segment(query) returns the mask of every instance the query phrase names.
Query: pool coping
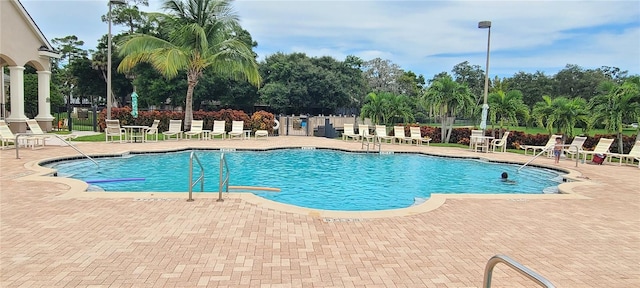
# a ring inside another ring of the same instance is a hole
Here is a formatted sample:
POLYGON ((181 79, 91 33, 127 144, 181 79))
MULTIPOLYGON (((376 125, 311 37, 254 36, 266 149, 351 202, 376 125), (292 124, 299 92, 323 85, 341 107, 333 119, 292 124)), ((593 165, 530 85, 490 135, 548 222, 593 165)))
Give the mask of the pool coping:
MULTIPOLYGON (((260 197, 252 193, 224 192, 224 199, 240 199, 262 208, 322 218, 332 221, 358 221, 364 219, 396 217, 409 216, 429 212, 440 207, 449 199, 500 199, 514 201, 522 201, 552 199, 592 199, 578 193, 574 190, 579 187, 599 184, 580 177, 582 173, 571 169, 538 164, 529 165, 568 173, 562 176, 565 182, 558 184, 559 194, 433 194, 423 203, 405 208, 365 211, 340 211, 309 208, 277 202, 260 197)), ((65 199, 120 198, 131 198, 136 201, 172 200, 187 199, 187 192, 88 192, 89 184, 80 180, 64 177, 54 177, 55 169, 41 166, 53 162, 82 158, 86 157, 74 156, 53 157, 26 162, 23 167, 35 173, 18 178, 22 180, 56 182, 69 186, 69 190, 56 197, 65 199)), ((95 158, 108 157, 120 157, 132 154, 142 154, 176 152, 193 150, 232 151, 266 151, 286 149, 320 149, 333 150, 354 153, 367 153, 366 151, 320 146, 281 145, 277 147, 252 149, 244 148, 224 148, 182 147, 174 149, 134 150, 127 150, 122 152, 94 154, 88 155, 95 158)), ((448 154, 418 151, 382 151, 386 153, 414 154, 463 159, 474 159, 494 163, 517 164, 524 164, 524 161, 507 161, 491 159, 480 156, 476 157, 458 156, 448 154)), ((217 199, 219 194, 215 192, 193 192, 195 201, 202 199, 217 199)))

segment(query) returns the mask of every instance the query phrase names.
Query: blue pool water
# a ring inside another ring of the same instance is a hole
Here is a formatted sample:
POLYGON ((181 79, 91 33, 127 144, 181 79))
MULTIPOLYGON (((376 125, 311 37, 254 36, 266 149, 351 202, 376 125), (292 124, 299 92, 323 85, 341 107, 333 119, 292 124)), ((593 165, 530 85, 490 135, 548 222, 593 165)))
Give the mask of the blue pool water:
MULTIPOLYGON (((262 192, 254 194, 276 201, 315 209, 355 211, 392 209, 411 206, 417 198, 428 198, 431 193, 516 193, 541 194, 544 188, 557 186, 559 172, 547 169, 528 167, 518 172, 516 165, 492 163, 478 160, 446 158, 416 154, 392 154, 388 155, 356 153, 328 150, 281 149, 268 151, 247 151, 225 152, 230 172, 230 186, 256 186, 280 188, 282 192, 262 192), (500 174, 506 171, 515 184, 500 181, 500 174)), ((187 192, 189 184, 188 173, 190 151, 150 154, 139 154, 120 157, 96 159, 100 167, 85 159, 52 163, 47 166, 58 170, 59 176, 66 176, 86 181, 123 178, 144 178, 144 181, 110 182, 93 184, 107 191, 187 192)), ((220 151, 195 151, 205 168, 205 191, 218 191, 220 151)), ((198 175, 199 169, 194 167, 194 178, 198 175)), ((199 192, 199 184, 193 190, 199 192)))

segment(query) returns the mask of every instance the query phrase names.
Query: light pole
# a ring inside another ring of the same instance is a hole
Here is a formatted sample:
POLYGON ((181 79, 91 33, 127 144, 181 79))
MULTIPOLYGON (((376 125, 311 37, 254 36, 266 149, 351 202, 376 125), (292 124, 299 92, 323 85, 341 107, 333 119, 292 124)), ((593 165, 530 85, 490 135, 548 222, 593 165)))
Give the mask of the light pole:
POLYGON ((112 51, 112 35, 111 31, 112 19, 112 4, 126 4, 126 0, 109 0, 108 7, 109 7, 108 16, 108 36, 107 67, 107 119, 110 120, 111 118, 112 96, 111 81, 112 75, 111 77, 112 63, 111 57, 112 51))
POLYGON ((482 108, 482 120, 480 126, 483 131, 483 135, 486 129, 487 121, 487 117, 489 106, 487 102, 488 94, 488 85, 489 77, 488 79, 489 67, 490 43, 490 37, 491 21, 480 21, 478 24, 478 28, 483 29, 488 28, 487 54, 486 61, 485 78, 484 87, 484 100, 482 108))

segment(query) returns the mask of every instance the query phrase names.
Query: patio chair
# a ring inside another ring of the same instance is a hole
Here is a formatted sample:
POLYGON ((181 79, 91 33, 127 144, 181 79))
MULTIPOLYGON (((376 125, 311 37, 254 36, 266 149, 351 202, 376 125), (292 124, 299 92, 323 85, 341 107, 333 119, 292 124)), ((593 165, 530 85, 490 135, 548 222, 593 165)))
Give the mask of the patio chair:
POLYGON ((634 159, 639 161, 638 167, 640 168, 640 141, 636 141, 634 145, 628 154, 616 153, 611 154, 611 157, 614 157, 619 158, 619 165, 622 165, 623 162, 628 163, 633 163, 634 159))
POLYGON ((392 142, 394 145, 397 139, 398 144, 408 143, 411 139, 406 137, 405 133, 405 129, 404 126, 394 126, 394 135, 392 139, 392 142))
POLYGON ((342 136, 342 140, 346 141, 347 140, 350 138, 353 140, 359 140, 359 135, 354 132, 354 124, 351 124, 345 123, 343 127, 344 129, 342 136))
POLYGON ((182 120, 170 120, 169 127, 168 131, 166 131, 162 132, 163 136, 163 139, 166 140, 167 138, 171 139, 171 137, 175 137, 177 141, 181 139, 183 135, 182 128, 182 120))
POLYGON ((229 132, 228 133, 229 139, 233 139, 240 136, 241 140, 244 136, 244 121, 233 121, 232 124, 232 130, 229 132))
POLYGON ((583 150, 583 145, 587 138, 588 137, 575 137, 571 143, 569 147, 565 147, 564 146, 563 151, 569 158, 573 159, 574 156, 579 157, 583 150), (576 149, 577 146, 577 151, 576 149))
POLYGON ((431 140, 431 138, 427 136, 423 137, 422 136, 420 127, 410 127, 410 134, 411 144, 416 143, 416 146, 421 146, 426 142, 428 147, 431 140))
POLYGON ((388 136, 386 130, 386 126, 382 125, 376 125, 375 128, 375 137, 378 139, 379 143, 382 143, 383 139, 385 143, 389 143, 393 140, 393 136, 388 136))
POLYGON ((106 125, 105 132, 105 138, 106 142, 115 142, 115 138, 117 135, 119 143, 123 143, 126 139, 126 130, 120 126, 120 123, 118 119, 113 119, 109 120, 105 120, 106 125), (109 141, 109 138, 111 138, 111 141, 109 141))
POLYGON ((469 140, 469 149, 475 151, 477 151, 478 145, 482 146, 484 142, 484 138, 483 140, 480 136, 484 136, 483 131, 484 130, 472 130, 471 133, 469 140))
POLYGON ((588 151, 584 150, 583 149, 582 154, 585 160, 587 159, 587 155, 592 155, 601 154, 603 155, 605 159, 604 160, 605 162, 608 158, 610 163, 611 161, 611 156, 609 152, 610 147, 615 139, 601 138, 600 139, 593 151, 588 151))
POLYGON ((370 134, 369 131, 369 125, 361 124, 363 125, 359 125, 359 129, 358 134, 361 140, 365 140, 369 142, 374 139, 375 136, 370 134))
POLYGON ((225 139, 226 131, 225 132, 226 121, 222 120, 220 121, 216 120, 213 125, 213 129, 210 133, 210 137, 212 140, 216 138, 214 137, 220 135, 222 140, 224 140, 225 139))
POLYGON ((508 137, 510 133, 509 131, 505 131, 501 139, 493 139, 490 143, 491 148, 492 146, 492 150, 495 154, 496 148, 496 147, 500 147, 500 151, 502 152, 506 152, 506 148, 508 139, 508 137))
POLYGON ((196 136, 197 134, 198 140, 202 140, 204 120, 192 120, 191 126, 189 131, 185 131, 184 133, 185 137, 187 137, 191 140, 192 136, 196 136))
POLYGON ((551 157, 553 154, 553 148, 555 144, 556 138, 561 137, 563 136, 561 135, 553 134, 549 139, 545 146, 529 145, 520 145, 520 148, 525 150, 525 155, 527 155, 527 151, 530 150, 532 151, 533 155, 535 155, 537 150, 544 151, 548 152, 547 153, 547 157, 551 157))
POLYGON ((159 119, 155 119, 152 124, 149 128, 145 129, 144 135, 143 142, 147 142, 147 136, 150 135, 152 136, 152 140, 154 135, 155 137, 154 143, 158 141, 158 126, 160 122, 160 120, 159 119))

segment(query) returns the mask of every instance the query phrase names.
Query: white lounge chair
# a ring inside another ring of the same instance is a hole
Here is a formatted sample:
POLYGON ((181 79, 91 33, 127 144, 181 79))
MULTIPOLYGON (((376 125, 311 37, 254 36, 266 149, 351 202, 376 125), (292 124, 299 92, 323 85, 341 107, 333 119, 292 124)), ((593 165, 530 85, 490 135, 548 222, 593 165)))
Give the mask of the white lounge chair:
POLYGON ((0 135, 1 149, 3 150, 10 147, 9 145, 12 144, 15 148, 15 136, 12 132, 9 127, 4 120, 0 120, 0 135))
POLYGON ((192 136, 197 136, 198 140, 202 140, 204 120, 192 120, 191 127, 189 131, 184 131, 184 135, 190 139, 191 139, 192 136))
POLYGON ((564 146, 563 151, 569 158, 573 159, 574 156, 578 158, 583 151, 583 145, 587 138, 588 137, 581 137, 577 136, 576 138, 575 136, 569 147, 565 147, 564 146))
POLYGON ((155 140, 152 141, 157 142, 158 140, 158 126, 160 122, 160 120, 159 119, 155 119, 152 124, 149 128, 145 129, 144 135, 143 142, 147 142, 147 136, 151 135, 153 140, 153 136, 155 136, 155 140))
POLYGON ((182 128, 182 120, 170 120, 169 127, 168 131, 166 131, 162 132, 163 136, 163 139, 175 137, 177 141, 181 139, 183 135, 182 128))
POLYGON ((239 137, 241 140, 244 136, 244 121, 233 121, 232 124, 232 130, 229 132, 228 133, 229 139, 233 139, 237 137, 239 137))
POLYGON ((411 141, 411 138, 406 137, 405 132, 405 127, 403 126, 394 126, 394 135, 392 139, 392 143, 393 141, 394 145, 397 139, 398 144, 409 143, 407 142, 411 141))
POLYGON ((73 134, 57 134, 45 133, 41 128, 35 119, 28 119, 26 122, 28 126, 32 133, 37 135, 31 136, 37 138, 41 137, 42 139, 42 143, 43 147, 45 144, 45 140, 49 138, 56 138, 61 139, 64 141, 68 141, 71 139, 75 139, 79 135, 73 134))
POLYGON ((422 144, 426 142, 428 147, 431 140, 431 138, 427 136, 423 137, 422 136, 420 127, 410 127, 410 135, 411 143, 412 145, 414 141, 416 145, 416 146, 420 146, 424 145, 422 144))
POLYGON ((268 131, 266 130, 256 130, 254 133, 254 134, 255 139, 264 138, 262 139, 267 139, 268 137, 268 131))
POLYGON ((639 161, 639 163, 638 167, 640 168, 640 141, 636 141, 634 145, 628 154, 616 153, 611 154, 611 157, 614 157, 619 158, 619 165, 622 165, 623 162, 628 163, 633 163, 634 159, 639 161))
POLYGON ((353 140, 357 140, 359 139, 359 135, 354 132, 354 124, 351 124, 345 123, 343 127, 344 129, 342 136, 342 140, 346 140, 345 141, 350 138, 353 140))
POLYGON ((611 155, 609 152, 610 147, 614 140, 615 139, 601 138, 600 139, 593 151, 588 151, 584 150, 583 149, 582 154, 585 160, 587 159, 587 155, 591 155, 600 154, 604 155, 605 159, 605 162, 608 158, 610 163, 611 159, 611 155))
POLYGON ((510 133, 509 131, 505 131, 501 139, 493 139, 490 143, 491 148, 492 146, 492 150, 495 154, 496 148, 496 147, 500 147, 500 151, 502 152, 506 152, 506 148, 508 140, 508 137, 510 133))
POLYGON ((383 139, 385 143, 389 143, 393 140, 393 136, 388 136, 386 130, 386 126, 382 125, 376 125, 375 128, 375 136, 378 140, 380 144, 381 143, 383 142, 383 139))
POLYGON ((520 145, 520 148, 525 150, 525 155, 527 155, 527 151, 530 149, 535 156, 537 150, 543 151, 547 151, 547 156, 550 157, 553 155, 553 148, 555 144, 556 138, 561 137, 563 136, 554 134, 549 139, 545 146, 529 145, 520 145))
POLYGON ((369 126, 365 124, 360 124, 362 125, 358 125, 358 135, 359 139, 364 139, 362 138, 366 135, 369 135, 369 126))
POLYGON ((213 129, 210 133, 210 137, 212 140, 215 139, 215 136, 221 136, 221 139, 224 140, 225 138, 226 133, 225 129, 226 121, 222 120, 218 121, 219 120, 215 120, 213 125, 213 129))
POLYGON ((126 130, 120 126, 120 123, 118 119, 113 119, 109 120, 105 120, 106 125, 105 132, 105 138, 106 142, 115 142, 115 137, 118 137, 118 142, 123 143, 126 139, 126 130), (111 138, 111 141, 109 141, 109 138, 111 138))

